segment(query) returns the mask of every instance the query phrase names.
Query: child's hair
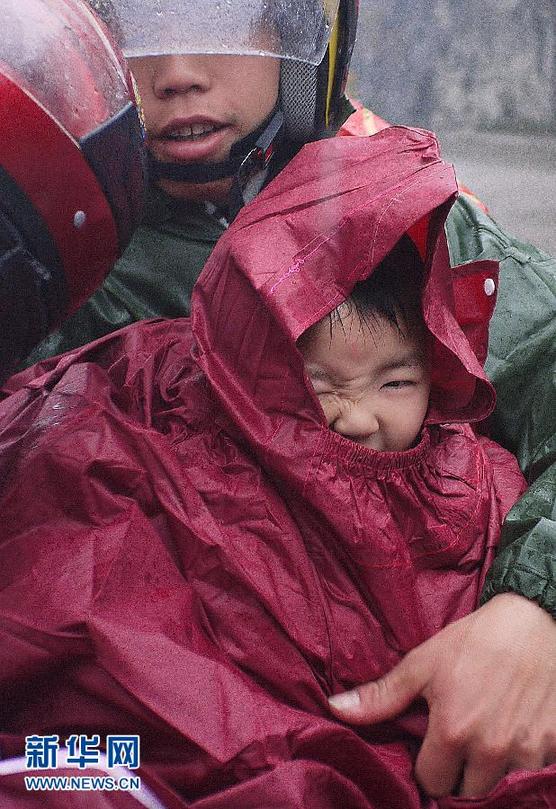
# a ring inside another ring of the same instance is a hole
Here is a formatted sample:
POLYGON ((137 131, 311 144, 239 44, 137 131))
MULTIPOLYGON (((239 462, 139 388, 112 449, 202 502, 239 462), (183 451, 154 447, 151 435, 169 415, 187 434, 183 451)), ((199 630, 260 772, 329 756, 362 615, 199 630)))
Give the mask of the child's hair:
POLYGON ((421 303, 424 266, 417 250, 411 239, 404 235, 382 261, 368 278, 356 284, 351 294, 341 306, 331 313, 332 322, 342 322, 346 305, 350 314, 355 310, 361 323, 371 328, 374 320, 385 319, 403 333, 403 327, 412 330, 415 325, 422 322, 421 303))

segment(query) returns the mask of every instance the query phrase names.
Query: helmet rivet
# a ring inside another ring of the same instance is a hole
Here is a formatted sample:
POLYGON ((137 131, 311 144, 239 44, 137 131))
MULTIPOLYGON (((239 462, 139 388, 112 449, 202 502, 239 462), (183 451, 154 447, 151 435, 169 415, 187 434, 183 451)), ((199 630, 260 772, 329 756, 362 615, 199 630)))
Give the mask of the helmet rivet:
POLYGON ((82 228, 86 221, 87 217, 85 212, 79 209, 74 215, 74 227, 78 229, 82 228))
POLYGON ((487 296, 492 296, 496 290, 496 286, 494 281, 491 277, 484 280, 484 291, 487 296))

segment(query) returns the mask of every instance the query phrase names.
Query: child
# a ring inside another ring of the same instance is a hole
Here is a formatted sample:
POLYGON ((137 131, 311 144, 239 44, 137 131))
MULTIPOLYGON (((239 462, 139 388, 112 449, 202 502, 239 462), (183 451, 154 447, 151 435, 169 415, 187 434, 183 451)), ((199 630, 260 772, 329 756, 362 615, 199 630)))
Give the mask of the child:
MULTIPOLYGON (((21 756, 27 734, 99 736, 134 733, 141 737, 141 774, 164 805, 173 807, 412 809, 456 806, 451 797, 438 802, 422 794, 412 770, 428 726, 422 701, 389 721, 358 731, 332 719, 327 697, 388 673, 408 651, 474 609, 505 511, 524 488, 514 459, 470 427, 491 413, 495 395, 475 353, 484 354, 497 267, 489 261, 450 270, 442 224, 457 190, 452 169, 441 162, 433 136, 412 130, 390 129, 372 139, 339 139, 312 144, 240 215, 224 236, 196 286, 192 320, 143 323, 21 376, 0 412, 3 533, 0 545, 0 690, 5 733, 0 742, 5 757, 21 756), (359 286, 381 266, 387 278, 422 277, 422 309, 397 282, 376 315, 358 304, 359 286), (374 427, 341 424, 377 391, 393 399, 374 427), (422 388, 409 431, 401 418, 390 428, 387 421, 414 382, 422 388), (332 365, 328 345, 348 352, 349 367, 332 365), (405 233, 416 247, 425 269, 413 260, 405 233)), ((556 782, 555 766, 535 773, 513 772, 504 779, 484 807, 525 809, 548 800, 556 782)), ((0 791, 3 808, 12 809, 28 797, 13 764, 0 791)), ((118 806, 125 796, 103 793, 101 807, 118 806)), ((86 806, 96 809, 102 797, 90 793, 86 806)))

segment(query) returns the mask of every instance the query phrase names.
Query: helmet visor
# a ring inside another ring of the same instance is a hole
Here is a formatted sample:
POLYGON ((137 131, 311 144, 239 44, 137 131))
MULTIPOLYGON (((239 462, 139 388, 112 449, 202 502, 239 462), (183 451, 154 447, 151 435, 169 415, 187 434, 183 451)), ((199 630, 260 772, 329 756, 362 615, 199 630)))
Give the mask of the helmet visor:
POLYGON ((339 0, 149 0, 88 0, 111 27, 126 57, 134 57, 172 54, 224 54, 272 56, 319 64, 324 56, 337 10, 339 0))
POLYGON ((115 115, 129 102, 129 92, 124 68, 102 27, 86 5, 69 0, 2 0, 3 33, 0 42, 0 72, 17 85, 47 111, 67 133, 77 140, 93 131, 115 115))

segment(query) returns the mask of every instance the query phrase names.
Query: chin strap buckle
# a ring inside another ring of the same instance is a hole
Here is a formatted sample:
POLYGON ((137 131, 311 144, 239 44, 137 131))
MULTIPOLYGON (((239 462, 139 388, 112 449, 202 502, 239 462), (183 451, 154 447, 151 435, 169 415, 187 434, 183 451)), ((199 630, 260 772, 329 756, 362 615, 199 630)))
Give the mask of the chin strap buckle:
POLYGON ((277 139, 284 125, 284 116, 281 110, 277 108, 269 123, 257 140, 255 146, 250 150, 241 163, 238 173, 238 178, 239 182, 242 187, 249 182, 252 177, 266 170, 274 154, 277 139))

